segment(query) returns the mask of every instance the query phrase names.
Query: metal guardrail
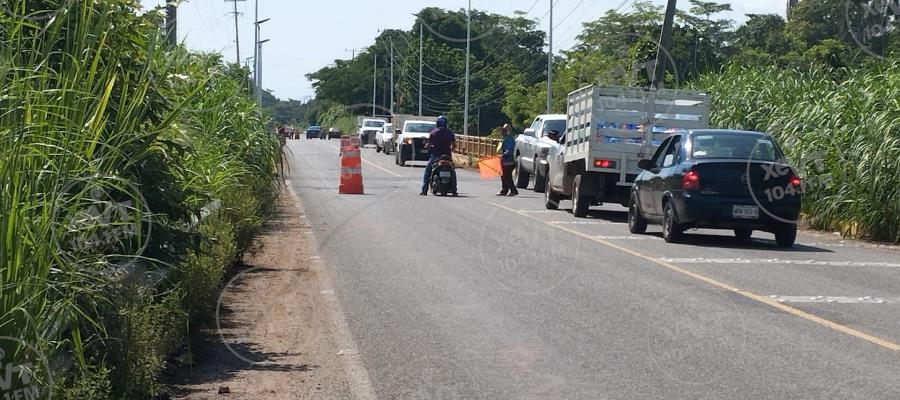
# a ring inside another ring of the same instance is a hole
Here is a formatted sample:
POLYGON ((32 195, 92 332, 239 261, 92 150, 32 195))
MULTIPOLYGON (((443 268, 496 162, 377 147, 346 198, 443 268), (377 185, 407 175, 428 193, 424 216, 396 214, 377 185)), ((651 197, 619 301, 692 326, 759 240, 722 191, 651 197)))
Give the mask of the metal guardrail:
POLYGON ((477 158, 486 158, 496 156, 497 154, 496 148, 501 143, 500 139, 484 137, 461 135, 457 135, 456 153, 477 158))

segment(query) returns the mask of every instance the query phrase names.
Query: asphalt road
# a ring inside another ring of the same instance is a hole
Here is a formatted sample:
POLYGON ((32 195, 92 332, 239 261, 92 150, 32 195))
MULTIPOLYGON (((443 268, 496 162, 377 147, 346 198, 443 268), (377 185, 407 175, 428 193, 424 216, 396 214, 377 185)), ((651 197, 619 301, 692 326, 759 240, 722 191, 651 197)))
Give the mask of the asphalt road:
POLYGON ((660 227, 651 225, 649 235, 631 236, 625 223, 625 210, 618 205, 595 208, 588 219, 574 219, 564 201, 561 211, 545 211, 541 195, 525 190, 518 198, 496 198, 499 181, 480 181, 476 172, 460 171, 460 198, 419 197, 422 167, 397 167, 390 157, 363 149, 365 196, 338 196, 338 141, 298 140, 287 145, 293 154, 290 183, 300 198, 318 240, 323 261, 332 272, 335 291, 377 397, 389 399, 900 399, 900 248, 845 241, 829 233, 801 232, 794 250, 778 249, 769 234, 755 234, 752 244, 737 243, 728 231, 692 231, 685 244, 669 245, 660 238, 660 227))

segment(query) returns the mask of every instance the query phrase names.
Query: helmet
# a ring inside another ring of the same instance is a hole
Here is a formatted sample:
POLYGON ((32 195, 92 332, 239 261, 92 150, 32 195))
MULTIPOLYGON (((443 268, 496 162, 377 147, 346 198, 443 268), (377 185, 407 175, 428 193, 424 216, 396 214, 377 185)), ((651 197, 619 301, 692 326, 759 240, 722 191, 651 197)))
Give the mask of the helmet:
POLYGON ((447 118, 444 116, 439 116, 436 121, 436 126, 446 128, 447 126, 447 118))

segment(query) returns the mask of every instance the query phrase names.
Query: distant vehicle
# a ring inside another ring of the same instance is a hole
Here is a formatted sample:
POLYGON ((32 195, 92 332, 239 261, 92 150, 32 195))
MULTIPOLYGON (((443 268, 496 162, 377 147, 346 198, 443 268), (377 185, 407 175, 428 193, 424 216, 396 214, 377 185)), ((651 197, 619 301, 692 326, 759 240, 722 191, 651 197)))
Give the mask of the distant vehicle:
POLYGON ((310 126, 306 129, 305 134, 307 139, 314 139, 319 138, 322 134, 322 128, 319 126, 312 125, 314 126, 310 126))
POLYGON ((643 171, 637 166, 640 160, 650 157, 664 139, 672 134, 694 129, 708 128, 709 98, 705 93, 686 90, 660 90, 637 87, 588 86, 568 94, 567 130, 552 147, 547 158, 545 205, 549 210, 558 208, 560 200, 571 198, 573 215, 579 218, 586 217, 590 206, 606 203, 619 203, 627 208, 634 179, 643 171))
POLYGON ((547 114, 537 116, 530 127, 516 138, 515 156, 517 161, 517 166, 515 173, 516 186, 523 189, 527 188, 533 176, 534 182, 534 191, 540 193, 544 192, 546 184, 546 175, 538 173, 548 165, 546 160, 553 141, 545 138, 552 132, 561 135, 566 129, 567 116, 563 114, 547 114))
POLYGON ((382 130, 377 133, 375 138, 376 152, 382 152, 385 154, 390 154, 393 145, 394 127, 394 123, 387 123, 383 126, 382 130))
POLYGON ((400 133, 396 140, 395 149, 395 164, 406 167, 406 163, 410 161, 428 161, 430 158, 430 152, 426 146, 431 131, 436 128, 436 122, 425 120, 410 120, 404 122, 400 133))
POLYGON ((328 134, 328 139, 332 139, 336 138, 339 139, 342 137, 343 133, 341 129, 339 128, 333 127, 329 129, 328 134))
POLYGON ((639 161, 643 171, 635 181, 629 204, 628 224, 631 232, 638 234, 646 232, 648 221, 662 223, 663 237, 668 242, 679 242, 685 229, 696 228, 733 229, 738 239, 749 240, 754 229, 774 233, 778 246, 789 247, 794 246, 797 230, 795 222, 799 215, 801 203, 801 180, 792 167, 783 162, 784 155, 774 139, 766 133, 719 130, 694 130, 687 133, 676 134, 665 140, 651 159, 639 161))
POLYGON ((387 122, 383 119, 373 118, 359 118, 358 125, 358 133, 360 140, 362 146, 375 143, 375 137, 378 132, 382 130, 384 126, 387 122))

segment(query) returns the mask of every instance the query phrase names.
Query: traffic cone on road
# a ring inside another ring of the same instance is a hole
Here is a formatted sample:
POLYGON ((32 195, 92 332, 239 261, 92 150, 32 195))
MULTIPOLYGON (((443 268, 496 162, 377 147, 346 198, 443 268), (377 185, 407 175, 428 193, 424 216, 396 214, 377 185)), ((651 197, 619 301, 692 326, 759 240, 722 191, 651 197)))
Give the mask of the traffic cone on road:
POLYGON ((359 147, 351 145, 341 150, 341 171, 339 191, 340 194, 364 194, 362 174, 361 163, 361 157, 359 147))

